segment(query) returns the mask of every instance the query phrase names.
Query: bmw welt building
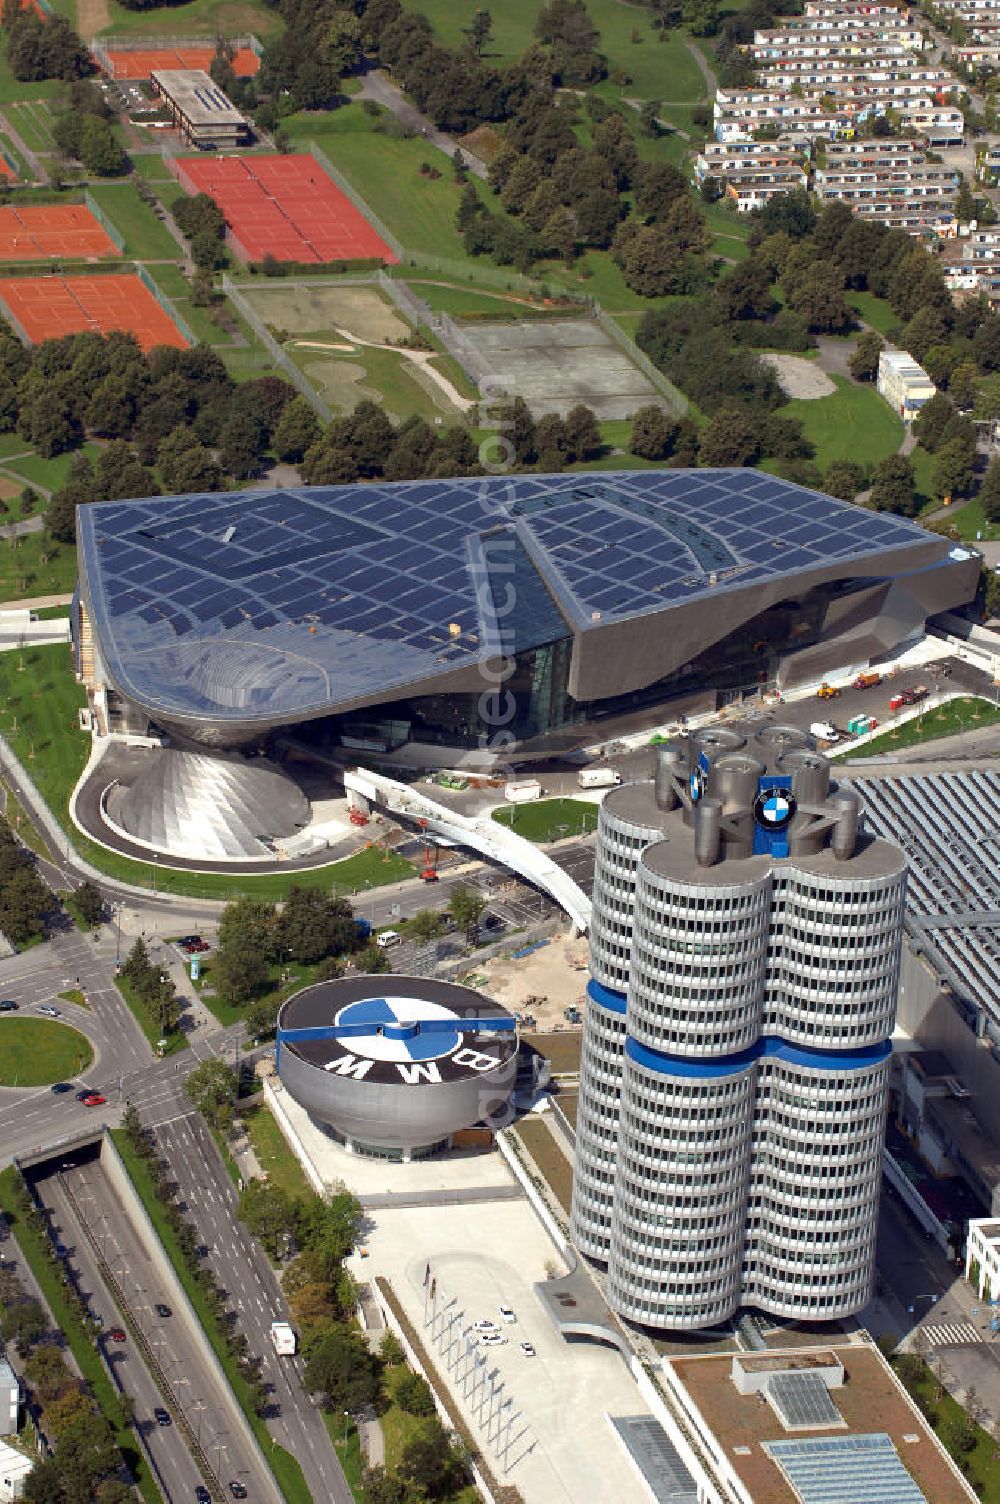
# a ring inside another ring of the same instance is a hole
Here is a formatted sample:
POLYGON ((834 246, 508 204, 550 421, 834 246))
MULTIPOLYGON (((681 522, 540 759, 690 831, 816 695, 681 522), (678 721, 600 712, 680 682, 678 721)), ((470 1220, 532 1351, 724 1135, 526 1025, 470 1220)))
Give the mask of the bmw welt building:
POLYGON ((753 470, 660 470, 598 474, 522 475, 151 498, 89 505, 78 512, 79 587, 73 616, 78 665, 103 712, 136 730, 146 721, 181 744, 236 750, 294 726, 300 738, 429 766, 547 756, 594 741, 596 722, 608 736, 716 705, 736 692, 808 683, 877 658, 921 632, 927 616, 971 600, 978 580, 978 557, 904 519, 859 508, 753 470))
POLYGON ((602 805, 598 837, 572 1209, 572 1236, 586 1255, 606 1266, 609 1299, 620 1315, 650 1327, 697 1329, 725 1321, 744 1305, 801 1320, 832 1320, 859 1311, 872 1286, 888 1075, 902 941, 906 862, 899 847, 864 832, 856 795, 831 783, 829 765, 798 730, 771 726, 747 743, 727 730, 704 731, 659 749, 655 780, 611 789, 602 805))

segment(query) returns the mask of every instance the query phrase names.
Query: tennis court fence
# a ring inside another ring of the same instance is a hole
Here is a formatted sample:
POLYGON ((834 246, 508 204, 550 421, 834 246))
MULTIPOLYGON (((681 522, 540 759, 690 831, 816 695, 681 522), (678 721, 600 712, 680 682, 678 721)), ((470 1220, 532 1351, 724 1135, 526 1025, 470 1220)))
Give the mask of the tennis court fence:
POLYGON ((177 327, 191 346, 196 346, 199 342, 189 326, 180 314, 170 299, 157 284, 144 265, 137 264, 135 268, 142 284, 156 300, 164 312, 177 327))
POLYGON ((124 253, 125 247, 124 237, 94 198, 88 188, 84 195, 84 204, 111 240, 120 253, 124 253))
POLYGON ((278 343, 243 295, 227 274, 223 272, 222 289, 268 353, 273 362, 311 405, 317 416, 327 423, 332 420, 333 411, 301 370, 291 359, 278 343))

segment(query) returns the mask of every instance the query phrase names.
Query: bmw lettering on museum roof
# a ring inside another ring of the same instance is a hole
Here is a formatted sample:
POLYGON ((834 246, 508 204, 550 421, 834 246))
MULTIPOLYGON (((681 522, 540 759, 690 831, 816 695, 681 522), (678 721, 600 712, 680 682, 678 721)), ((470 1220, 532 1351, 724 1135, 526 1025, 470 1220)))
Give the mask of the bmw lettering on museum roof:
POLYGON ((500 1005, 469 988, 432 979, 395 975, 376 977, 364 975, 313 985, 285 1002, 278 1018, 277 1059, 279 1076, 290 1095, 318 1121, 361 1152, 427 1152, 442 1145, 453 1133, 481 1121, 495 1123, 504 1112, 516 1072, 518 1042, 514 1017, 500 1005))

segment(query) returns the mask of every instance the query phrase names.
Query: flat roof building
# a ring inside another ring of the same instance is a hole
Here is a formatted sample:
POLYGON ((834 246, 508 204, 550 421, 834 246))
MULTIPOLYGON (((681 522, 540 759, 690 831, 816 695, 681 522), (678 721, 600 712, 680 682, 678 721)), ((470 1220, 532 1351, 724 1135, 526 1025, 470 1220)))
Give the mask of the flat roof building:
POLYGON ((22 1498, 26 1481, 34 1466, 32 1459, 20 1451, 4 1442, 0 1441, 0 1500, 2 1504, 22 1498))
POLYGON ((906 351, 884 350, 880 353, 876 388, 904 423, 909 423, 917 416, 920 410, 936 393, 936 387, 922 367, 906 351))
POLYGON ((252 140, 252 131, 249 122, 205 71, 196 69, 150 71, 150 80, 155 93, 163 99, 177 127, 191 144, 203 148, 240 146, 252 140))

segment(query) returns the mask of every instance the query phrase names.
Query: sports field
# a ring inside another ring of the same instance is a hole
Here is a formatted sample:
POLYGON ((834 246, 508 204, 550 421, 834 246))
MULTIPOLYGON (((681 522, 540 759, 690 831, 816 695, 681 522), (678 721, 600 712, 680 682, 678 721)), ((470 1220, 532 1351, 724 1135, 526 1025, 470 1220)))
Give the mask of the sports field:
MULTIPOLYGON (((153 70, 176 70, 199 69, 208 72, 217 51, 213 46, 176 48, 168 43, 158 48, 152 41, 149 47, 140 49, 117 48, 113 46, 101 47, 95 54, 100 65, 107 76, 115 80, 128 81, 148 80, 153 70)), ((250 48, 243 47, 236 50, 232 60, 232 67, 238 77, 253 77, 259 72, 260 61, 256 53, 250 48)))
POLYGON ((275 286, 241 286, 241 292, 260 319, 271 327, 291 334, 326 333, 341 330, 361 341, 383 344, 400 341, 411 332, 408 326, 374 287, 283 282, 275 286))
POLYGON ((118 250, 91 211, 83 205, 64 204, 57 205, 0 206, 0 260, 7 261, 52 258, 79 259, 118 256, 118 250))
POLYGON ((188 345, 177 327, 136 275, 110 275, 58 277, 56 276, 9 278, 0 281, 0 302, 32 343, 72 333, 95 332, 106 334, 114 329, 133 332, 145 352, 158 344, 184 348, 188 345))
POLYGON ((180 182, 195 192, 207 192, 219 205, 230 228, 235 251, 244 261, 258 261, 269 255, 280 261, 316 264, 341 260, 378 259, 393 263, 397 259, 360 212, 308 153, 243 157, 228 156, 214 159, 186 157, 176 159, 175 168, 180 182))

